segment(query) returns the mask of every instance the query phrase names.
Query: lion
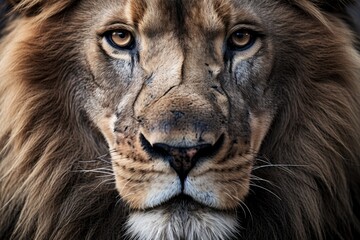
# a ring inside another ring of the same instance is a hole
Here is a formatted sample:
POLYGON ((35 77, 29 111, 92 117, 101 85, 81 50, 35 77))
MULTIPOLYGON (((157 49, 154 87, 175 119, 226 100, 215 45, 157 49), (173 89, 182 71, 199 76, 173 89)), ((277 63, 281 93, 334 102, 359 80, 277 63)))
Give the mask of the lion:
POLYGON ((0 239, 132 239, 151 240, 242 239, 253 240, 358 239, 360 230, 360 56, 356 48, 356 36, 344 19, 345 9, 352 1, 292 0, 266 0, 262 1, 240 0, 78 0, 9 0, 6 4, 11 10, 3 19, 7 26, 1 32, 0 55, 0 239))

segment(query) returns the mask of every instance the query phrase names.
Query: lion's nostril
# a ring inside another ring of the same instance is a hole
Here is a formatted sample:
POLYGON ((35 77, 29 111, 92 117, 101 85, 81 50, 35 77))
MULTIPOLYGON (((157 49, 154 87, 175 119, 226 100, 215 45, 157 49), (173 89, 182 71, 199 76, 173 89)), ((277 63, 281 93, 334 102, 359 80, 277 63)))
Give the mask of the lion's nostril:
POLYGON ((171 146, 166 144, 160 143, 155 143, 153 146, 154 149, 162 152, 174 157, 177 160, 181 159, 185 161, 191 161, 196 154, 199 150, 212 146, 209 144, 202 144, 197 146, 191 147, 181 147, 171 146))
POLYGON ((196 164, 200 160, 204 160, 209 159, 213 156, 219 151, 223 144, 224 140, 224 135, 222 135, 214 145, 206 143, 202 143, 194 146, 188 147, 179 146, 166 144, 167 143, 155 143, 152 145, 148 142, 146 138, 141 134, 140 139, 142 143, 143 147, 146 152, 151 155, 162 159, 169 162, 171 166, 176 172, 179 176, 182 181, 184 181, 190 171, 196 164))

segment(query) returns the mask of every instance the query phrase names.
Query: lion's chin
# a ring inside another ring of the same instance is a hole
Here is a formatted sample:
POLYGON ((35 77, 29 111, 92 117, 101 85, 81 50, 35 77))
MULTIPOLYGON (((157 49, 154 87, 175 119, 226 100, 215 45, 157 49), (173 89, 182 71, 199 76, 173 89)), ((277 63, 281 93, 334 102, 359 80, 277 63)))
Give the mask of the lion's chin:
POLYGON ((234 237, 233 234, 237 230, 238 224, 234 213, 227 212, 214 209, 201 204, 193 200, 192 198, 185 195, 179 195, 163 204, 153 208, 142 211, 133 211, 130 215, 127 224, 127 233, 130 238, 147 240, 154 239, 186 239, 190 240, 201 239, 228 239, 234 237))

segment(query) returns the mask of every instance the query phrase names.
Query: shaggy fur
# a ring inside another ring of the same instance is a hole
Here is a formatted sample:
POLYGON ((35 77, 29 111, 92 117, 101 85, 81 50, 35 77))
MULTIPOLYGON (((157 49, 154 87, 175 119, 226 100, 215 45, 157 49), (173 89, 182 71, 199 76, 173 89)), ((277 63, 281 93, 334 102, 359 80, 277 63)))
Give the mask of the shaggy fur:
MULTIPOLYGON (((136 202, 121 192, 133 189, 116 185, 114 178, 119 162, 107 133, 100 127, 103 116, 95 111, 91 100, 101 102, 103 108, 116 104, 106 102, 121 96, 124 104, 132 101, 127 92, 132 83, 125 86, 126 79, 136 75, 131 67, 118 64, 123 69, 129 68, 129 74, 124 77, 122 92, 98 94, 97 75, 109 79, 118 75, 92 71, 93 63, 85 60, 87 56, 96 53, 78 51, 85 48, 79 43, 81 38, 94 39, 86 30, 92 23, 85 21, 83 30, 76 27, 88 18, 90 9, 104 8, 119 1, 26 0, 8 1, 14 8, 0 43, 0 239, 120 239, 145 236, 197 239, 204 227, 209 238, 228 238, 253 240, 358 239, 360 235, 360 57, 355 48, 354 35, 338 15, 350 1, 292 0, 274 0, 262 2, 269 7, 263 14, 268 20, 274 57, 260 67, 272 66, 265 83, 241 86, 243 72, 237 67, 232 79, 238 83, 233 89, 240 90, 246 104, 257 109, 270 109, 263 122, 257 124, 265 127, 266 137, 257 142, 258 146, 251 169, 252 175, 249 192, 237 190, 242 194, 237 200, 243 203, 229 215, 223 215, 218 208, 213 215, 203 218, 198 217, 190 227, 183 222, 182 212, 174 216, 174 226, 164 222, 162 232, 138 224, 154 221, 170 213, 148 210, 146 219, 139 220, 145 216, 133 211, 140 208, 141 199, 136 202), (181 231, 195 227, 190 236, 181 231), (237 216, 236 223, 226 217, 237 216), (273 97, 263 98, 262 93, 270 94, 273 97), (216 226, 216 214, 221 215, 216 226), (234 228, 228 229, 227 222, 234 228)), ((243 120, 238 103, 234 98, 229 104, 235 109, 231 115, 243 120)), ((133 1, 139 15, 134 25, 142 23, 141 14, 146 8, 137 1, 133 1)), ((149 124, 162 116, 160 110, 152 109, 155 113, 144 121, 149 124)), ((148 100, 149 93, 139 97, 145 104, 148 100)), ((107 82, 108 89, 119 83, 107 82)), ((136 148, 136 140, 127 144, 136 148)), ((158 59, 154 64, 167 65, 158 59)), ((263 77, 259 74, 250 76, 255 79, 263 77)), ((221 121, 208 115, 216 124, 221 121)), ((129 162, 130 173, 136 171, 129 162)), ((181 35, 183 30, 180 26, 176 34, 181 35)), ((133 116, 124 110, 127 119, 133 116)), ((189 1, 177 1, 179 6, 189 1)), ((244 133, 236 129, 229 129, 236 133, 244 133)), ((196 214, 188 216, 184 218, 197 218, 196 214)), ((241 126, 240 122, 229 126, 241 126)), ((179 21, 183 21, 177 11, 179 21)), ((167 54, 157 54, 163 58, 167 54)), ((101 57, 104 62, 109 57, 101 57)), ((229 94, 227 98, 238 96, 229 94)), ((235 173, 231 171, 221 176, 235 173)))

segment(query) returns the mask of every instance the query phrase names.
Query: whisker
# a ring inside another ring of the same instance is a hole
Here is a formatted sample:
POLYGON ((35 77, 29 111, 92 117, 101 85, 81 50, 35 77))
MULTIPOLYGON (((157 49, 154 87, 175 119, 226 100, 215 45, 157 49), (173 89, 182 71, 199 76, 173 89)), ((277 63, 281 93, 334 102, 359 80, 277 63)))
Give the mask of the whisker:
POLYGON ((98 169, 87 170, 83 169, 76 172, 89 173, 96 173, 103 174, 109 176, 115 176, 115 174, 111 171, 97 170, 98 169))
POLYGON ((112 161, 101 158, 97 158, 97 160, 99 160, 104 163, 109 164, 111 164, 111 162, 112 161))
POLYGON ((80 163, 95 163, 98 161, 94 160, 89 160, 85 161, 86 160, 82 161, 77 161, 80 163))
POLYGON ((250 180, 253 180, 265 182, 274 186, 274 183, 272 181, 268 180, 265 179, 252 174, 250 176, 250 180))
MULTIPOLYGON (((253 216, 251 212, 251 211, 245 202, 241 200, 239 200, 241 206, 242 204, 247 210, 248 211, 250 216, 251 222, 253 222, 254 218, 253 220, 253 216)), ((246 218, 246 215, 245 216, 246 218)))
POLYGON ((286 164, 271 164, 267 165, 263 165, 252 168, 254 169, 252 170, 256 170, 264 168, 276 167, 280 168, 295 167, 307 167, 307 165, 302 165, 286 164))
MULTIPOLYGON (((226 191, 224 193, 230 198, 235 200, 239 202, 242 201, 240 199, 234 196, 233 196, 226 191)), ((246 218, 246 212, 242 205, 241 206, 241 202, 240 205, 239 205, 242 210, 243 213, 246 218)))
POLYGON ((261 162, 267 164, 273 164, 267 159, 263 159, 256 157, 256 159, 254 159, 258 162, 261 162))
POLYGON ((91 169, 80 169, 80 171, 99 171, 109 173, 113 173, 112 169, 108 168, 95 168, 91 169))
POLYGON ((268 192, 280 200, 282 200, 279 196, 270 190, 262 186, 252 183, 250 183, 250 186, 256 187, 266 191, 268 192))

